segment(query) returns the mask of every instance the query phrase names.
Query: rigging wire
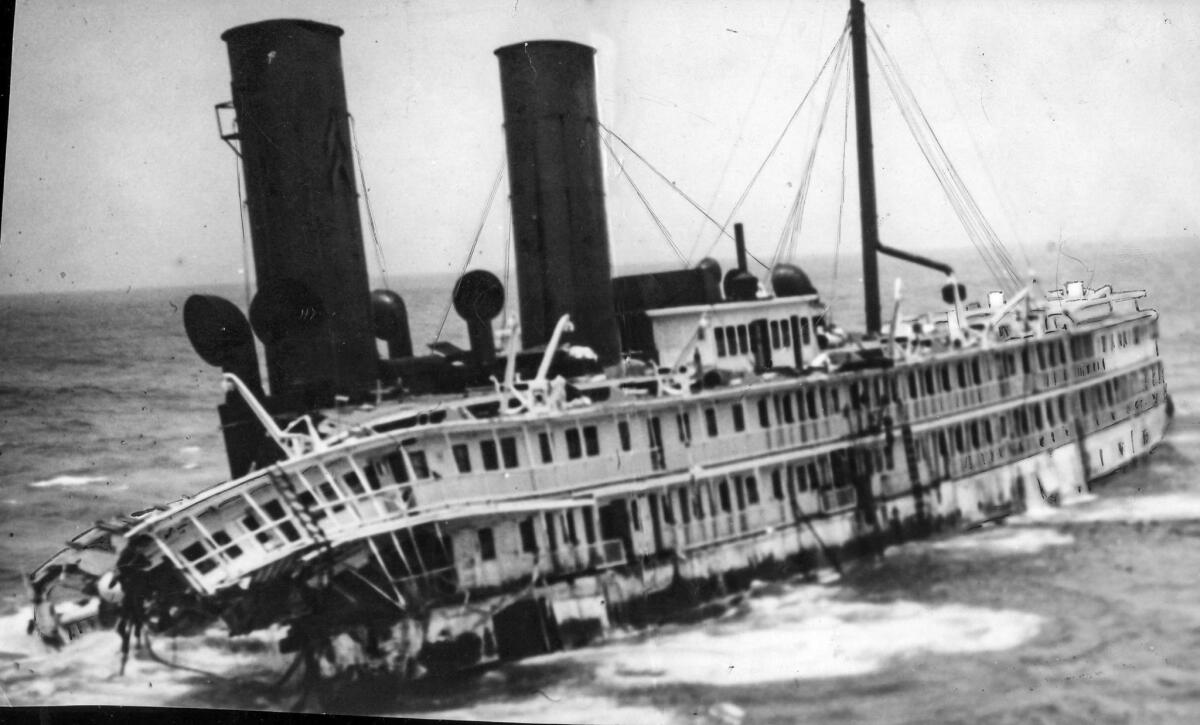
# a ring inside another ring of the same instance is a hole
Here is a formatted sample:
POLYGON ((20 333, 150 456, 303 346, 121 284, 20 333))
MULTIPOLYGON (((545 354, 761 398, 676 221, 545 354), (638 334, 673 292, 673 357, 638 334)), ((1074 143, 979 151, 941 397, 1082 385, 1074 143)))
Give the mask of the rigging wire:
POLYGON ((726 218, 724 224, 719 224, 720 232, 710 245, 704 256, 709 256, 719 241, 722 234, 728 236, 727 227, 742 205, 770 159, 775 153, 809 97, 828 67, 831 60, 844 48, 849 32, 849 21, 848 17, 841 35, 834 45, 817 75, 788 120, 778 137, 753 175, 726 218))
POLYGON ((378 235, 369 196, 369 191, 365 178, 360 147, 357 140, 356 126, 353 114, 347 113, 351 135, 351 140, 360 181, 369 226, 380 271, 380 276, 384 289, 390 289, 383 251, 378 235))
POLYGON ((684 268, 688 268, 688 261, 674 240, 661 219, 653 210, 648 200, 625 168, 623 163, 612 146, 609 138, 604 136, 603 141, 605 145, 618 167, 620 174, 624 176, 647 211, 672 250, 680 260, 684 268))
POLYGON ((951 202, 957 215, 990 271, 1003 284, 1003 279, 996 269, 1004 272, 1012 285, 1019 287, 1021 276, 1017 272, 1010 253, 989 224, 946 151, 911 89, 875 28, 871 26, 872 40, 871 51, 884 72, 884 76, 914 137, 951 202), (921 129, 929 136, 922 138, 921 129), (921 123, 918 128, 917 116, 921 123))
POLYGON ((912 109, 892 73, 892 69, 886 65, 872 46, 872 51, 883 72, 885 80, 914 139, 964 228, 989 272, 999 283, 1003 284, 1003 276, 1000 271, 1000 264, 993 252, 986 247, 981 240, 977 221, 965 207, 966 202, 962 199, 962 192, 939 164, 944 160, 936 155, 936 149, 920 132, 912 109))
POLYGON ((843 135, 843 143, 841 161, 841 183, 839 189, 838 219, 835 237, 835 249, 833 262, 830 300, 827 306, 827 310, 835 306, 839 289, 838 284, 838 267, 844 220, 844 205, 846 193, 846 175, 845 171, 846 153, 849 137, 848 126, 851 90, 851 84, 848 78, 845 87, 843 135))
POLYGON ((250 261, 249 245, 246 224, 246 216, 248 211, 244 195, 244 187, 241 172, 241 154, 235 154, 235 170, 237 181, 237 188, 239 212, 239 220, 241 228, 243 265, 242 269, 246 309, 248 312, 251 302, 250 261))
MULTIPOLYGON (((709 208, 716 204, 738 148, 743 139, 746 125, 750 117, 750 111, 756 106, 767 71, 771 66, 779 46, 779 42, 794 9, 794 0, 789 0, 787 10, 778 27, 765 63, 756 82, 754 90, 742 116, 734 142, 727 156, 714 188, 709 208)), ((702 226, 696 230, 695 237, 688 252, 687 259, 692 259, 700 243, 703 230, 702 226)), ((820 29, 823 34, 826 6, 822 4, 820 29)))
MULTIPOLYGON (((618 134, 602 122, 597 121, 599 127, 619 142, 663 181, 709 221, 714 225, 721 229, 721 234, 728 238, 734 238, 725 229, 721 228, 721 224, 693 199, 683 191, 672 181, 618 134)), ((765 269, 769 267, 748 251, 748 255, 757 263, 765 269)))
POLYGON ((505 165, 505 160, 502 158, 473 238, 471 246, 464 260, 455 283, 454 289, 445 308, 434 340, 434 344, 439 341, 444 330, 453 302, 454 293, 457 292, 459 282, 466 271, 475 252, 502 179, 504 175, 505 165))
POLYGON ((782 261, 794 259, 802 224, 804 211, 808 194, 811 187, 812 175, 817 153, 835 93, 838 88, 838 80, 844 68, 844 64, 848 53, 844 45, 843 50, 835 62, 816 131, 809 147, 810 151, 802 175, 801 182, 780 235, 772 261, 772 269, 782 261))
POLYGON ((509 298, 512 296, 510 282, 511 259, 513 244, 513 229, 511 207, 510 205, 509 211, 504 254, 503 277, 503 287, 505 291, 504 302, 502 313, 502 321, 504 325, 508 325, 508 314, 509 298))
MULTIPOLYGON (((1033 268, 1020 235, 1016 235, 1016 227, 1011 223, 1014 216, 1011 204, 1001 188, 997 185, 989 167, 981 164, 982 169, 993 191, 1004 207, 1008 215, 1009 225, 1016 237, 1016 243, 1027 268, 1033 268)), ((935 47, 930 34, 915 3, 910 3, 914 14, 928 43, 931 48, 935 47)), ((939 57, 931 51, 931 55, 948 90, 951 85, 939 57)), ((982 161, 983 156, 974 135, 970 133, 970 127, 966 126, 966 130, 978 157, 982 161)), ((948 94, 960 117, 965 120, 965 116, 960 107, 956 96, 952 92, 948 94)))

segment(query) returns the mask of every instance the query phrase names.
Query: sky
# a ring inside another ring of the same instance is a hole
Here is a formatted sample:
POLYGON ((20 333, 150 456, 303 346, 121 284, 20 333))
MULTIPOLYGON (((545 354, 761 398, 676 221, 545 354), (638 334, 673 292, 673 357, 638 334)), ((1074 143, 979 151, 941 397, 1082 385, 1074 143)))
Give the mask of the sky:
MULTIPOLYGON (((840 35, 848 4, 843 0, 763 0, 733 3, 702 0, 325 2, 316 0, 184 3, 148 0, 23 0, 16 6, 0 252, 0 293, 242 283, 244 257, 234 153, 219 140, 213 105, 230 98, 228 58, 219 34, 238 24, 285 16, 340 25, 347 93, 384 264, 390 277, 459 271, 482 218, 486 220, 473 266, 502 270, 508 221, 507 180, 485 218, 485 203, 504 156, 496 47, 532 39, 567 39, 596 46, 601 120, 713 217, 724 223, 840 35)), ((1200 4, 1192 2, 868 0, 868 15, 980 208, 1009 248, 1033 256, 1064 240, 1154 245, 1165 239, 1196 239, 1200 200, 1200 4)), ((693 264, 714 246, 723 259, 733 255, 715 227, 619 143, 614 143, 620 163, 605 153, 611 249, 616 266, 693 264), (625 177, 636 183, 667 230, 668 242, 625 177)), ((879 211, 884 242, 916 251, 970 243, 906 129, 878 71, 872 71, 879 211)), ((756 257, 771 258, 802 180, 826 93, 819 84, 737 213, 756 257)), ((849 185, 841 216, 847 246, 857 243, 853 148, 842 161, 846 101, 838 85, 813 166, 798 254, 835 251, 843 179, 849 185)))

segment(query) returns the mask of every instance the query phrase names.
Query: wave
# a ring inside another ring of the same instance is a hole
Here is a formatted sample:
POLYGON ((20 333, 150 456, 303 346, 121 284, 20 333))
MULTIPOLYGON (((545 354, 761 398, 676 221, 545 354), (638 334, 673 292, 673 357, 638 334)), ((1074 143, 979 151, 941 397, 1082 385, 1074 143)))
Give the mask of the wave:
POLYGON ((87 476, 83 476, 64 474, 49 479, 33 482, 27 485, 30 488, 39 488, 70 487, 83 486, 100 483, 109 483, 108 477, 87 476))
MULTIPOLYGON (((1075 536, 1051 528, 1022 526, 1005 526, 964 533, 943 540, 910 542, 894 548, 896 554, 933 551, 961 554, 1006 555, 1025 555, 1037 553, 1052 546, 1065 546, 1075 543, 1075 536)), ((893 549, 888 549, 886 555, 893 555, 893 549)), ((1040 515, 1037 520, 1044 520, 1044 516, 1040 515)))
POLYGON ((672 683, 714 686, 744 686, 777 682, 864 675, 879 671, 892 660, 926 654, 960 654, 1012 649, 1038 635, 1043 619, 1033 613, 983 608, 959 604, 934 605, 905 600, 883 603, 839 599, 840 590, 830 587, 802 587, 791 592, 751 600, 748 616, 736 621, 721 621, 707 627, 694 627, 628 642, 539 658, 593 663, 598 679, 613 686, 640 688, 672 683))

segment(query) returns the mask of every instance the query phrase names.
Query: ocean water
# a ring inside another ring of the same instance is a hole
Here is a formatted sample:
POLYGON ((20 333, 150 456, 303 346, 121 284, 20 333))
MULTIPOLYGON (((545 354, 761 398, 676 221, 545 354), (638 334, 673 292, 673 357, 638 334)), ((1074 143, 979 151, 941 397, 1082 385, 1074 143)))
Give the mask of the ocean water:
MULTIPOLYGON (((427 683, 399 693, 370 687, 325 701, 331 711, 471 719, 571 722, 1200 722, 1200 374, 1200 343, 1190 291, 1191 269, 1200 268, 1200 251, 1182 243, 1072 246, 1070 260, 1048 248, 1029 251, 1045 287, 1068 278, 1150 290, 1144 305, 1160 310, 1162 355, 1177 415, 1166 441, 1146 462, 1101 481, 1090 500, 1069 507, 1032 512, 1005 525, 890 549, 880 561, 859 562, 840 579, 820 584, 764 583, 708 621, 617 633, 594 647, 511 663, 451 684, 427 683)), ((222 397, 218 372, 196 358, 182 331, 181 307, 191 289, 0 297, 0 706, 94 703, 264 709, 291 708, 298 690, 269 688, 291 661, 277 649, 278 631, 230 640, 216 628, 201 637, 157 640, 118 676, 119 641, 113 632, 94 632, 54 652, 24 633, 28 616, 22 577, 94 520, 177 497, 221 481, 226 471, 214 410, 222 397)), ((406 280, 396 285, 408 302, 415 340, 432 340, 445 308, 449 285, 443 280, 406 280)), ((912 310, 935 298, 940 279, 888 262, 881 277, 906 276, 905 307, 912 310)), ((843 272, 836 310, 848 328, 861 318, 855 279, 843 272)), ((818 259, 810 270, 827 300, 833 288, 818 259)), ((451 314, 446 337, 463 345, 462 324, 451 314)), ((963 274, 973 297, 988 287, 987 280, 963 274)), ((975 269, 969 256, 949 259, 959 270, 975 269)), ((215 290, 241 302, 241 290, 230 290, 215 290)))

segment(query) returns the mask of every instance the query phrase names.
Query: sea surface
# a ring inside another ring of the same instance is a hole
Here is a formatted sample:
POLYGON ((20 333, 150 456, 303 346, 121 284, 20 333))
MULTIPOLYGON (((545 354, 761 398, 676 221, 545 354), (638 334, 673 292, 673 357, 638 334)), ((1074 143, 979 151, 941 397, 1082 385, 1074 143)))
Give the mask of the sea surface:
MULTIPOLYGON (((1120 243, 1028 249, 1041 286, 1075 279, 1149 291, 1143 305, 1161 312, 1161 348, 1176 416, 1166 441, 1146 461, 1100 481, 1089 500, 1069 507, 1037 510, 999 526, 892 548, 879 561, 859 562, 842 577, 819 584, 763 582, 712 620, 616 633, 597 646, 504 665, 448 685, 431 683, 400 693, 369 688, 325 705, 336 712, 446 718, 568 722, 1188 723, 1200 720, 1200 352, 1193 270, 1200 269, 1200 248, 1181 242, 1120 243)), ((278 631, 230 640, 216 627, 204 636, 154 640, 153 651, 136 654, 120 677, 118 636, 110 632, 91 633, 54 652, 24 633, 29 614, 22 577, 96 519, 177 498, 221 481, 227 471, 214 409, 223 397, 218 372, 198 359, 183 334, 181 307, 191 291, 220 292, 244 305, 241 288, 124 291, 0 297, 0 705, 122 704, 288 710, 299 693, 269 688, 291 661, 277 650, 278 631)), ((415 340, 433 340, 446 308, 450 280, 422 279, 396 283, 409 306, 415 340)), ((827 259, 817 259, 809 272, 849 329, 862 317, 853 264, 843 261, 843 278, 833 285, 827 259)), ((904 310, 936 308, 937 276, 886 262, 881 279, 905 275, 904 310)), ((443 338, 465 345, 465 328, 451 311, 443 338)), ((992 286, 980 273, 962 273, 973 298, 992 286)), ((978 270, 971 256, 957 253, 955 269, 978 270)))

